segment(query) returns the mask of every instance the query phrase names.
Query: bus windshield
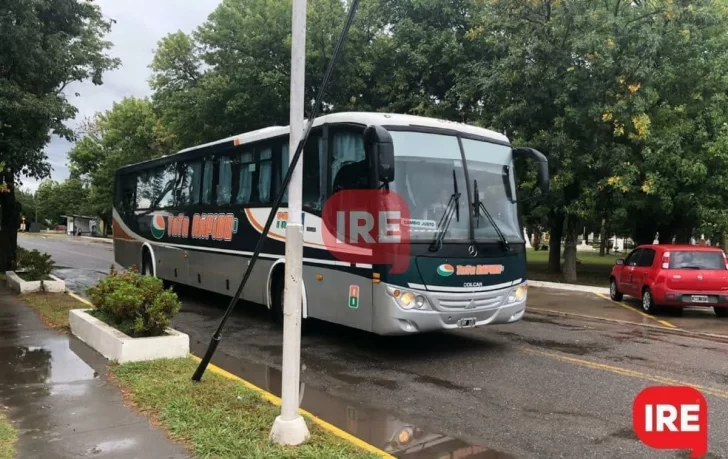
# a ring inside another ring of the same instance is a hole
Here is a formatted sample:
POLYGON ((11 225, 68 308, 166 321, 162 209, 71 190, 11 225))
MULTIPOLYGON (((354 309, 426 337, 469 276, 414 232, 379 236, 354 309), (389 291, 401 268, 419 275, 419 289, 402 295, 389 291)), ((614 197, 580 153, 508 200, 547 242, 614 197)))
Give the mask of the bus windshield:
MULTIPOLYGON (((459 210, 459 219, 454 215, 443 241, 469 241, 469 219, 473 213, 469 211, 468 189, 473 192, 473 183, 467 184, 463 159, 457 137, 449 135, 404 131, 390 131, 394 144, 396 176, 390 187, 408 203, 411 221, 410 240, 423 242, 432 240, 438 233, 433 228, 440 220, 456 188, 461 194, 458 204, 459 210)), ((508 198, 506 186, 510 187, 511 196, 515 196, 515 186, 512 165, 511 147, 476 140, 462 139, 470 182, 477 181, 480 199, 508 241, 522 241, 517 218, 516 204, 508 198), (505 170, 508 180, 502 178, 505 170)), ((496 242, 500 240, 497 232, 482 212, 480 218, 473 221, 475 240, 486 242, 496 242)))

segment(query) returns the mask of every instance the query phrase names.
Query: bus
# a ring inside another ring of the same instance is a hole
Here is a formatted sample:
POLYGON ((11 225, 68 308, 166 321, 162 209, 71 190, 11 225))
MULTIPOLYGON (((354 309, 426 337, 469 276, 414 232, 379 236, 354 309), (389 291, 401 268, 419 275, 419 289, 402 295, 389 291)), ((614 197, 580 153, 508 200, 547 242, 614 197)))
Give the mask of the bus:
MULTIPOLYGON (((303 152, 302 218, 304 229, 302 289, 302 319, 313 318, 384 335, 399 335, 518 322, 524 314, 527 297, 525 239, 518 219, 514 159, 521 155, 537 162, 538 184, 544 192, 548 189, 548 166, 546 156, 531 148, 513 148, 506 136, 490 130, 456 122, 401 114, 352 112, 328 114, 316 119, 303 152), (384 265, 341 261, 329 251, 323 241, 322 210, 326 199, 342 189, 378 189, 385 185, 407 202, 411 219, 432 224, 410 235, 408 269, 395 275, 384 265)), ((140 273, 233 297, 237 289, 287 171, 289 160, 289 127, 275 125, 117 169, 114 180, 113 233, 115 262, 124 267, 139 266, 140 273)), ((274 321, 282 322, 285 228, 288 214, 285 195, 241 299, 267 306, 274 321)))

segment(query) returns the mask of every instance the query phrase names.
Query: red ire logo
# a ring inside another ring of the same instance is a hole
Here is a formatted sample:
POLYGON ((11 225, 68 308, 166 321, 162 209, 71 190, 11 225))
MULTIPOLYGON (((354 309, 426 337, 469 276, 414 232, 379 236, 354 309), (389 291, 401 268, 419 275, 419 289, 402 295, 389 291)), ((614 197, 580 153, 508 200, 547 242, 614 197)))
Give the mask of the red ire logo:
POLYGON ((324 244, 334 257, 344 262, 355 263, 392 265, 391 274, 403 273, 409 268, 409 227, 401 224, 403 220, 409 220, 409 209, 404 199, 394 192, 383 190, 344 190, 336 193, 326 201, 322 212, 324 244))
POLYGON ((657 386, 644 389, 635 399, 633 405, 633 428, 639 439, 647 445, 657 449, 691 449, 690 458, 703 457, 708 451, 708 417, 707 404, 703 395, 696 389, 685 386, 657 386))

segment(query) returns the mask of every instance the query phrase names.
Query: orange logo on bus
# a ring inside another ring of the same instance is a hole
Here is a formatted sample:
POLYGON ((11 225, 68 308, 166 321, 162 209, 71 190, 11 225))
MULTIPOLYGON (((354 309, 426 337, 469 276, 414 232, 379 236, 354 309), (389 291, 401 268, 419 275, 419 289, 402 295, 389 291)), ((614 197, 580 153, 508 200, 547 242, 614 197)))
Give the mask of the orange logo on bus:
POLYGON ((187 238, 189 234, 189 218, 183 214, 168 217, 167 233, 169 237, 178 237, 187 238))
POLYGON ((194 214, 192 221, 192 227, 191 236, 195 239, 210 239, 220 241, 231 241, 233 234, 236 234, 238 229, 238 220, 232 213, 224 214, 194 214))

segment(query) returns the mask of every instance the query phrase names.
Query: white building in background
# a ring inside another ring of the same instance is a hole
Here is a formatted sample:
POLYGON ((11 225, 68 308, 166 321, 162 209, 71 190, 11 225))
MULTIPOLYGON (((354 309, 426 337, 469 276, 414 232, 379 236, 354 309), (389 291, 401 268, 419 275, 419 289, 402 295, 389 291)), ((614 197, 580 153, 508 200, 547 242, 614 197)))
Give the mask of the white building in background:
POLYGON ((67 234, 72 235, 82 235, 87 236, 93 233, 98 234, 99 230, 98 222, 98 218, 94 217, 75 215, 62 215, 61 217, 67 219, 67 234))

